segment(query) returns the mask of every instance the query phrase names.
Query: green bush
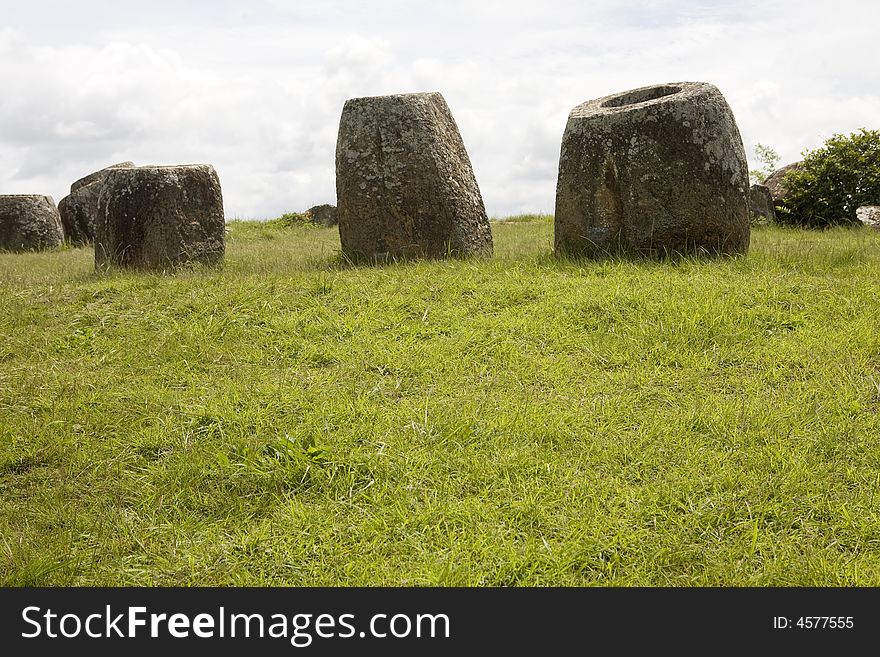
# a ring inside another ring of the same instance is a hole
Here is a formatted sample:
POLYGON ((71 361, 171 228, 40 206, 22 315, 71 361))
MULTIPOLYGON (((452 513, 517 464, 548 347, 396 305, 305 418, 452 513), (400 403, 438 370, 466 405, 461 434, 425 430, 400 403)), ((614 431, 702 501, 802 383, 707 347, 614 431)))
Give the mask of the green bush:
POLYGON ((755 156, 761 165, 761 169, 754 169, 749 171, 750 182, 759 184, 763 184, 766 180, 776 169, 781 158, 779 154, 772 148, 760 143, 756 143, 754 149, 755 156))
POLYGON ((290 213, 286 213, 274 219, 272 219, 266 222, 268 226, 283 227, 289 227, 307 225, 311 223, 308 216, 303 213, 298 213, 292 212, 290 213))
POLYGON ((783 204, 777 207, 777 222, 812 227, 823 227, 835 225, 857 224, 856 209, 862 206, 880 204, 880 131, 862 129, 848 136, 837 134, 826 141, 823 147, 804 154, 802 168, 787 173, 786 180, 787 193, 783 204))

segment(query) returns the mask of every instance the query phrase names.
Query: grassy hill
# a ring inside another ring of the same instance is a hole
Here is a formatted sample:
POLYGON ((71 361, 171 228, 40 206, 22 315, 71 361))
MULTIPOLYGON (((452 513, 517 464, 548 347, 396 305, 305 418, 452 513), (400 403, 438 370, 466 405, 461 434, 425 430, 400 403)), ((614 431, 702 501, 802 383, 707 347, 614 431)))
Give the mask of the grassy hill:
POLYGON ((880 234, 865 229, 812 232, 766 228, 755 230, 747 259, 667 263, 558 261, 551 256, 552 221, 538 217, 494 224, 497 256, 489 261, 426 262, 354 268, 339 264, 335 229, 232 223, 225 268, 162 276, 131 273, 94 274, 91 249, 0 257, 0 583, 8 585, 361 585, 807 585, 878 584, 880 575, 880 234))

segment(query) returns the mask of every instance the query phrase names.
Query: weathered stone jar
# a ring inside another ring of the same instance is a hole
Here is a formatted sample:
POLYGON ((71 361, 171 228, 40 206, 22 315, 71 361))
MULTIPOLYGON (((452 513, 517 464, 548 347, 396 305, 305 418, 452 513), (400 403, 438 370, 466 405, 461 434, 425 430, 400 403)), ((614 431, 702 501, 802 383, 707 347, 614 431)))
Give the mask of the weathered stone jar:
POLYGON ((652 257, 688 254, 742 254, 748 251, 750 232, 748 197, 749 184, 745 151, 731 110, 716 86, 697 82, 680 82, 641 88, 583 103, 570 112, 561 147, 555 218, 555 246, 557 253, 578 256, 599 256, 616 252, 652 257))
POLYGON ((48 249, 60 246, 63 242, 63 234, 60 216, 52 197, 41 195, 2 195, 0 199, 0 251, 27 251, 48 249))
POLYGON ((332 227, 338 225, 338 215, 336 206, 329 204, 322 204, 310 208, 304 213, 312 223, 326 227, 332 227))
POLYGON ((784 204, 788 191, 788 187, 786 177, 788 173, 798 171, 803 168, 803 161, 798 161, 784 166, 770 174, 763 183, 769 190, 774 203, 779 204, 784 204))
POLYGON ((59 201, 58 208, 63 226, 65 239, 75 245, 92 243, 94 239, 98 200, 107 172, 114 168, 131 168, 135 166, 132 162, 122 162, 90 174, 72 183, 70 194, 59 201))
POLYGON ((346 102, 341 116, 336 153, 336 177, 339 230, 343 254, 352 261, 381 260, 398 258, 488 255, 492 253, 491 231, 481 195, 457 125, 442 95, 437 92, 350 99, 346 102))
POLYGON ((183 165, 179 166, 155 166, 113 169, 107 172, 98 202, 95 247, 96 267, 116 266, 152 270, 163 270, 190 263, 217 264, 223 260, 225 249, 225 221, 220 183, 214 167, 208 165, 183 165))

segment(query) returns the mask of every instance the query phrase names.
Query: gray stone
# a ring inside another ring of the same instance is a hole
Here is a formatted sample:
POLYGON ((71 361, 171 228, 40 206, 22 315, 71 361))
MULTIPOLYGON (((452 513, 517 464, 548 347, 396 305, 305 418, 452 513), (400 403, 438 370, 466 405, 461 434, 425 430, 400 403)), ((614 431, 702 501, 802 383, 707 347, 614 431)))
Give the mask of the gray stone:
POLYGON ((59 246, 63 243, 63 232, 59 214, 52 197, 41 195, 2 195, 0 199, 0 250, 15 251, 25 251, 49 249, 59 246))
POLYGON ((103 183, 99 181, 79 188, 59 201, 58 207, 64 231, 65 239, 73 244, 78 245, 91 243, 94 239, 98 197, 103 183))
POLYGON ((305 214, 311 222, 328 227, 336 226, 338 223, 338 214, 336 206, 328 204, 323 204, 308 209, 305 214))
POLYGON ((876 230, 880 230, 880 206, 863 206, 857 209, 856 214, 857 218, 865 225, 876 230))
POLYGON ((110 166, 85 176, 71 184, 70 191, 73 192, 80 188, 91 184, 103 178, 110 169, 121 168, 132 168, 135 166, 133 162, 129 161, 124 161, 110 166))
POLYGON ((225 223, 220 183, 214 168, 209 165, 183 165, 179 166, 153 166, 111 170, 107 172, 98 202, 95 247, 96 267, 114 266, 153 270, 167 269, 188 263, 217 264, 223 260, 225 248, 225 223))
POLYGON ((478 185, 456 123, 442 95, 437 92, 350 99, 346 102, 341 117, 336 154, 336 178, 339 228, 343 254, 351 260, 380 260, 390 258, 489 255, 493 252, 491 230, 478 185))
POLYGON ((741 137, 731 110, 716 86, 698 82, 680 82, 641 88, 583 103, 570 112, 561 148, 555 219, 555 246, 557 253, 579 256, 600 256, 614 252, 653 257, 680 254, 742 254, 748 250, 750 233, 747 164, 741 137))
POLYGON ((130 168, 134 166, 132 162, 123 162, 90 174, 75 182, 71 186, 71 193, 60 201, 58 206, 66 240, 76 245, 87 244, 94 242, 98 199, 107 173, 111 170, 117 168, 130 168))
POLYGON ((776 217, 775 209, 773 199, 770 190, 765 185, 757 184, 751 184, 749 191, 749 207, 751 215, 752 223, 769 222, 775 221, 776 217))
POLYGON ((787 187, 785 183, 785 176, 791 171, 801 170, 802 166, 801 161, 789 164, 773 172, 763 183, 770 191, 774 203, 782 203, 787 193, 787 187))

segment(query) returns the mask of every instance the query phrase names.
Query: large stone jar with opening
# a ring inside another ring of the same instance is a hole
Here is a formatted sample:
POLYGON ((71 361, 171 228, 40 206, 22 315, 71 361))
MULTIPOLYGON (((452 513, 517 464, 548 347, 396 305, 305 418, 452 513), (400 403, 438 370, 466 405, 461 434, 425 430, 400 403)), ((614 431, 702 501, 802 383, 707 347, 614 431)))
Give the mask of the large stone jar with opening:
POLYGON ((747 164, 741 137, 730 107, 714 85, 696 82, 681 82, 645 87, 587 102, 571 111, 561 147, 555 218, 555 247, 558 254, 578 256, 598 256, 620 253, 651 257, 699 254, 730 255, 746 253, 750 235, 747 164))

